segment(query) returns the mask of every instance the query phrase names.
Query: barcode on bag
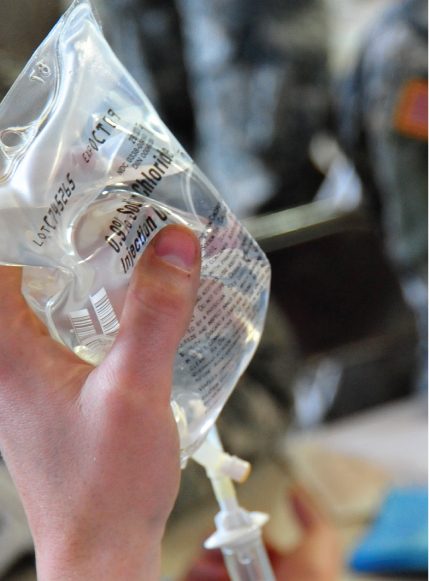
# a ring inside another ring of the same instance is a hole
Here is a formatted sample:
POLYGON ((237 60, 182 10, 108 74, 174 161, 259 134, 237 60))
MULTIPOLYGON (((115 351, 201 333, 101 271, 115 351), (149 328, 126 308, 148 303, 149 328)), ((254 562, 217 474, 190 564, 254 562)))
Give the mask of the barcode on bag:
POLYGON ((78 340, 81 345, 89 346, 93 343, 97 342, 97 333, 88 310, 86 309, 83 309, 69 313, 69 318, 78 340))
POLYGON ((94 295, 90 296, 90 299, 95 311, 102 330, 105 335, 115 335, 119 329, 119 323, 113 307, 107 295, 105 288, 103 287, 94 295))

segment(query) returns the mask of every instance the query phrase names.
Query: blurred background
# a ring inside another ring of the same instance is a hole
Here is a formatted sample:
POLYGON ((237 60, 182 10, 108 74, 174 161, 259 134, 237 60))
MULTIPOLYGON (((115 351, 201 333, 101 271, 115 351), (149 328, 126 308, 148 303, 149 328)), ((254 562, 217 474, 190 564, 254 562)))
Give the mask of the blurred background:
MULTIPOLYGON (((255 357, 224 410, 218 426, 227 450, 253 462, 253 476, 237 491, 247 508, 271 513, 266 540, 280 553, 299 543, 299 533, 283 494, 290 481, 301 481, 327 513, 342 542, 343 580, 385 578, 400 573, 405 580, 415 571, 427 579, 427 262, 428 126, 427 1, 421 0, 93 0, 111 46, 156 106, 165 123, 188 150, 267 253, 273 269, 272 294, 265 333, 255 357), (415 509, 411 525, 402 520, 415 509)), ((163 561, 166 580, 184 579, 201 554, 202 541, 210 534, 216 509, 209 484, 201 468, 190 464, 183 474, 181 492, 166 535, 163 561)), ((0 0, 0 98, 4 96, 29 57, 70 2, 56 0, 0 0)), ((35 579, 31 539, 18 501, 4 466, 0 466, 0 579, 35 579)))

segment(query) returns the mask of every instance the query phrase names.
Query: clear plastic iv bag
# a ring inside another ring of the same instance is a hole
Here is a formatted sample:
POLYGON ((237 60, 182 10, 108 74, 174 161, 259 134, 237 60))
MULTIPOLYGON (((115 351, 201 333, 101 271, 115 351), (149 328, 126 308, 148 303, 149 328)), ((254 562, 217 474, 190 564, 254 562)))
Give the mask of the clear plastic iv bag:
POLYGON ((202 250, 202 270, 201 283, 192 321, 180 345, 175 362, 172 403, 180 435, 183 460, 197 448, 216 419, 257 346, 264 322, 269 290, 270 268, 266 256, 225 205, 216 191, 160 119, 147 98, 114 55, 103 36, 88 0, 75 1, 28 63, 0 106, 0 263, 24 266, 23 291, 30 306, 46 325, 53 337, 96 366, 107 354, 118 332, 125 295, 132 271, 148 242, 168 223, 185 224, 198 235, 202 250))

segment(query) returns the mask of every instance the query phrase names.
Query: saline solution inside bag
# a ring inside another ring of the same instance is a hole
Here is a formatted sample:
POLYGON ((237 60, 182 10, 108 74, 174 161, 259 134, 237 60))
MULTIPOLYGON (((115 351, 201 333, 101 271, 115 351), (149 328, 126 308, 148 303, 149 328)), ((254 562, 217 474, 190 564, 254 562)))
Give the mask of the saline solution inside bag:
POLYGON ((183 461, 201 444, 253 354, 261 334, 268 302, 270 266, 263 252, 222 201, 220 196, 160 119, 150 102, 109 48, 88 0, 75 1, 28 63, 0 106, 0 263, 24 266, 23 292, 31 308, 47 326, 52 336, 95 366, 106 356, 118 331, 126 290, 134 267, 149 241, 167 224, 185 224, 198 235, 202 250, 202 277, 194 316, 178 350, 174 372, 172 404, 180 435, 183 461))

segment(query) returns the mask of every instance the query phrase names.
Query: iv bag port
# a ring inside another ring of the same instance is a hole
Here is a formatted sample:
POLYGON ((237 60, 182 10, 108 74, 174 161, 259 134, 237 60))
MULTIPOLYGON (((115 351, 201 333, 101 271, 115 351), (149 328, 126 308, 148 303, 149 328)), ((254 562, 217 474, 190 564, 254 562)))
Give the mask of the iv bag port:
POLYGON ((22 131, 15 129, 7 129, 2 131, 0 135, 0 140, 3 146, 8 149, 16 149, 22 146, 25 142, 25 135, 22 131))

